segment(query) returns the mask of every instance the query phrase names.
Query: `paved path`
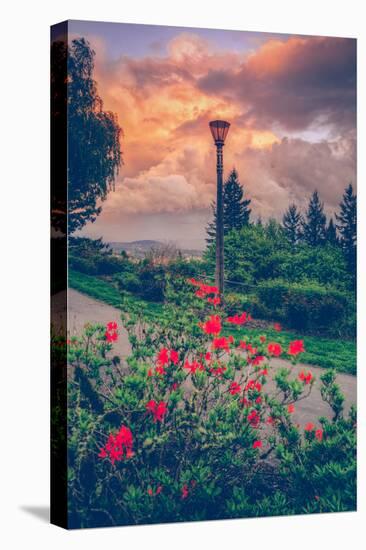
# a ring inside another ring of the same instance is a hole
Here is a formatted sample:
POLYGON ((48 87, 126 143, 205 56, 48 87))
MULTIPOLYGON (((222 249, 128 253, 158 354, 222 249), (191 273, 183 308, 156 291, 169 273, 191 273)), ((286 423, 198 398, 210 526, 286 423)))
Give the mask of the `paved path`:
MULTIPOLYGON (((129 354, 130 348, 126 331, 120 325, 120 314, 119 310, 102 302, 96 300, 73 289, 69 289, 68 293, 69 313, 69 328, 70 334, 78 334, 86 323, 101 323, 105 324, 110 321, 116 321, 120 327, 120 336, 114 347, 115 354, 125 357, 129 354)), ((301 364, 293 366, 287 361, 279 359, 272 359, 271 364, 275 369, 289 365, 297 375, 303 369, 310 369, 317 380, 316 381, 311 394, 308 398, 301 401, 296 405, 296 411, 293 419, 302 425, 307 422, 314 421, 321 416, 331 416, 331 412, 329 406, 323 402, 319 391, 320 381, 320 376, 325 370, 317 367, 301 364)), ((355 376, 344 374, 338 374, 337 380, 345 396, 345 406, 347 411, 352 403, 356 404, 356 399, 357 393, 356 388, 357 380, 355 376)), ((274 384, 271 378, 266 387, 269 391, 274 384)))

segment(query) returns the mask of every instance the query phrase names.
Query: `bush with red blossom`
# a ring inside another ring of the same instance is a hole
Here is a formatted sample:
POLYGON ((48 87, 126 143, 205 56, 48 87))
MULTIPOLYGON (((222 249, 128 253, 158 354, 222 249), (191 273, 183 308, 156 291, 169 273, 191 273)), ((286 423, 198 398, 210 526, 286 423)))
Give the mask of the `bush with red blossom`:
POLYGON ((170 298, 164 307, 164 315, 157 318, 147 318, 138 310, 122 314, 121 323, 86 327, 85 333, 68 347, 69 373, 69 491, 70 523, 71 527, 215 519, 252 516, 355 509, 355 413, 343 414, 343 398, 332 371, 322 376, 321 394, 333 415, 332 419, 318 419, 310 425, 298 425, 296 403, 311 394, 316 378, 306 369, 298 375, 290 362, 287 367, 271 369, 271 357, 289 358, 296 363, 307 345, 301 340, 291 342, 288 348, 261 335, 243 340, 240 335, 241 326, 250 319, 248 312, 228 316, 218 300, 217 288, 192 279, 178 282, 165 293, 170 298), (113 345, 122 329, 128 332, 131 348, 130 357, 123 359, 113 356, 113 345), (269 378, 274 381, 275 389, 267 390, 269 378))

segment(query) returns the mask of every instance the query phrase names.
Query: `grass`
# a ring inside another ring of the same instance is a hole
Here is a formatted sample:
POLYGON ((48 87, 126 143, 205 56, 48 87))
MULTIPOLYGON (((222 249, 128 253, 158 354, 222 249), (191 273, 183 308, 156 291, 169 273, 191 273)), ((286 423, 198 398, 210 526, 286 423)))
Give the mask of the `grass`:
MULTIPOLYGON (((237 335, 243 338, 255 337, 265 333, 268 341, 276 341, 286 348, 291 340, 303 338, 306 351, 301 358, 301 362, 325 368, 334 368, 339 372, 343 372, 356 375, 356 345, 352 341, 328 339, 322 337, 310 336, 301 337, 298 333, 283 330, 279 332, 269 328, 264 329, 243 327, 237 330, 237 335)), ((69 270, 69 286, 81 292, 115 307, 127 308, 138 301, 144 309, 146 314, 155 317, 161 315, 163 311, 163 304, 138 300, 132 295, 126 295, 122 298, 120 293, 110 282, 71 270, 69 270)))
POLYGON ((69 270, 69 277, 68 281, 70 287, 75 289, 96 299, 104 302, 114 307, 119 308, 128 309, 130 303, 134 305, 138 302, 144 310, 145 314, 155 317, 162 314, 162 304, 153 302, 144 301, 126 293, 122 296, 116 287, 112 283, 94 276, 87 275, 73 270, 69 270))
MULTIPOLYGON (((244 339, 265 334, 268 342, 272 341, 280 343, 286 350, 290 341, 300 339, 304 340, 305 353, 301 354, 301 362, 325 368, 334 368, 339 372, 344 372, 350 374, 356 374, 356 344, 351 341, 338 339, 336 340, 313 336, 302 336, 297 333, 285 330, 279 332, 269 328, 264 329, 254 328, 240 328, 236 334, 244 339)), ((228 329, 225 330, 228 334, 228 329)), ((235 332, 231 331, 232 335, 235 332)))

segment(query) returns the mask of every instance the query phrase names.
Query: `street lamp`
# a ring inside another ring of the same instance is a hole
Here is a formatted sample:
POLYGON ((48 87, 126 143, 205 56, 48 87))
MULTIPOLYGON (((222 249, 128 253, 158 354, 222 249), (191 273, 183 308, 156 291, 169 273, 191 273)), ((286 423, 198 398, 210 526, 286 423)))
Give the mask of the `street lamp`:
POLYGON ((218 287, 220 296, 222 296, 224 287, 224 238, 223 215, 223 148, 226 137, 230 127, 230 123, 220 120, 216 120, 209 123, 210 129, 216 146, 217 154, 217 189, 216 212, 216 274, 215 272, 216 286, 218 287))

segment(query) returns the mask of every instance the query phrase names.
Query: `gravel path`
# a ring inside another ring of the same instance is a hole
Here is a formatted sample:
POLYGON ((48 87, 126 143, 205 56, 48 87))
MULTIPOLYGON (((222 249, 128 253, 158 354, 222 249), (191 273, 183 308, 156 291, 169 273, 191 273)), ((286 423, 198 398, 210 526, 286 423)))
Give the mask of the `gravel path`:
MULTIPOLYGON (((71 335, 80 333, 86 323, 101 323, 105 324, 110 321, 115 321, 120 324, 120 315, 119 310, 102 302, 96 300, 73 289, 68 289, 68 296, 69 311, 68 320, 69 331, 71 335)), ((331 416, 331 412, 329 406, 322 401, 319 389, 320 383, 319 379, 324 369, 312 366, 301 364, 293 366, 287 361, 279 359, 274 359, 270 362, 274 369, 289 366, 296 374, 305 368, 311 370, 316 379, 311 395, 297 404, 293 419, 302 425, 307 422, 314 421, 320 416, 331 416)), ((351 404, 356 404, 357 392, 357 380, 355 376, 344 374, 338 374, 337 380, 345 396, 345 406, 348 410, 351 404)), ((114 346, 114 353, 122 357, 126 357, 129 354, 130 348, 126 331, 121 328, 119 340, 114 346)), ((271 379, 265 388, 269 389, 274 386, 271 379)))

